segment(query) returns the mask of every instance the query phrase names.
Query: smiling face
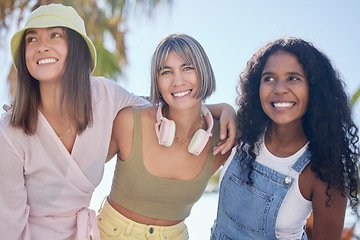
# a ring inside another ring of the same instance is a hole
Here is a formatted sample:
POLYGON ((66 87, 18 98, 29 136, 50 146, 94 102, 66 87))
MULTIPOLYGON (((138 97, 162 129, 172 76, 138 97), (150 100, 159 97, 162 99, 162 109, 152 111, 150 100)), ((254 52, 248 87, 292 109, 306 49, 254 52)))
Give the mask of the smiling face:
POLYGON ((301 124, 301 119, 306 112, 309 98, 309 85, 303 67, 298 61, 296 56, 291 53, 283 51, 279 51, 268 57, 262 73, 259 92, 262 107, 266 115, 274 122, 281 125, 296 124, 301 124))
POLYGON ((179 108, 186 109, 196 102, 201 102, 201 99, 194 97, 197 89, 197 76, 196 71, 193 65, 184 63, 185 62, 172 51, 170 51, 165 61, 164 66, 158 73, 158 84, 160 92, 165 102, 170 106, 179 108))
POLYGON ((46 82, 54 82, 60 77, 63 72, 66 65, 66 59, 68 52, 68 46, 64 29, 59 27, 53 28, 36 28, 28 29, 25 34, 25 58, 27 67, 30 74, 41 83, 46 82))

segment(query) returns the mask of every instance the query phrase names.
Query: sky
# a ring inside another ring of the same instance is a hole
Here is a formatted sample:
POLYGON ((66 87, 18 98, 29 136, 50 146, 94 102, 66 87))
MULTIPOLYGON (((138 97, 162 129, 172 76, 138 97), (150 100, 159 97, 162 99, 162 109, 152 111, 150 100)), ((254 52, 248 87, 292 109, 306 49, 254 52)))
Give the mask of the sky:
MULTIPOLYGON (((302 38, 313 43, 316 47, 327 55, 345 80, 347 92, 351 95, 360 87, 359 75, 360 65, 360 0, 265 0, 173 0, 173 4, 160 4, 150 17, 142 13, 133 13, 129 18, 125 42, 127 50, 128 65, 124 68, 125 76, 118 79, 118 83, 134 94, 148 96, 150 92, 150 62, 152 54, 160 40, 168 34, 177 33, 185 33, 197 39, 205 50, 210 60, 215 74, 217 85, 216 92, 208 99, 207 103, 227 102, 235 107, 236 89, 239 74, 244 68, 248 59, 264 44, 275 39, 289 36, 302 38)), ((11 62, 9 43, 11 34, 9 34, 7 41, 1 43, 0 54, 0 65, 2 69, 0 73, 0 105, 10 102, 6 78, 11 62)), ((101 185, 96 189, 91 205, 96 208, 110 188, 113 166, 113 162, 107 166, 101 185)), ((354 113, 356 122, 360 126, 360 100, 355 106, 354 113)), ((112 49, 111 44, 107 48, 112 49)))
MULTIPOLYGON (((237 94, 235 89, 239 74, 244 68, 248 59, 263 45, 277 38, 292 36, 299 37, 311 42, 328 56, 344 78, 346 83, 349 94, 353 94, 360 86, 360 82, 357 78, 360 65, 360 16, 360 0, 315 0, 255 0, 251 1, 245 0, 173 0, 173 4, 161 3, 154 11, 151 17, 141 12, 133 13, 129 18, 125 42, 127 50, 128 64, 124 69, 125 75, 116 80, 129 91, 139 95, 149 95, 150 89, 150 62, 152 54, 160 40, 169 33, 184 33, 192 36, 200 42, 209 56, 217 81, 217 91, 206 101, 209 103, 226 102, 236 107, 235 100, 237 94)), ((9 34, 6 42, 0 43, 0 63, 3 69, 0 73, 0 103, 9 102, 8 89, 6 78, 11 62, 9 43, 12 34, 9 34)), ((360 115, 360 104, 356 104, 355 115, 360 115)), ((110 41, 109 50, 113 48, 110 41)), ((15 31, 17 26, 13 26, 15 31)))
MULTIPOLYGON (((152 54, 160 40, 169 33, 185 33, 191 35, 201 43, 210 58, 217 82, 217 91, 206 101, 209 103, 226 102, 235 106, 235 99, 237 95, 235 88, 238 81, 238 76, 245 66, 248 59, 262 46, 268 42, 280 37, 299 37, 311 42, 328 56, 345 80, 349 94, 353 94, 360 86, 358 70, 360 66, 360 1, 354 0, 318 0, 314 1, 310 0, 255 0, 251 1, 239 0, 175 0, 172 6, 164 4, 160 5, 151 19, 137 15, 130 22, 126 41, 129 64, 125 70, 126 79, 121 79, 121 83, 129 90, 137 94, 149 95, 150 87, 150 61, 152 54)), ((359 104, 357 104, 357 115, 359 115, 359 104)))

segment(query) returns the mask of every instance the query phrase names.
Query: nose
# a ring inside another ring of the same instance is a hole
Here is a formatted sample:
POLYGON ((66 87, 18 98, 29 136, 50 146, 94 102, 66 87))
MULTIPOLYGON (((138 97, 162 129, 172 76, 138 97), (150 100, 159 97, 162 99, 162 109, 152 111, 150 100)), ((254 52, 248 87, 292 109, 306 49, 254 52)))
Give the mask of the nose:
POLYGON ((49 47, 47 42, 46 39, 43 39, 39 41, 37 49, 37 52, 40 53, 44 52, 49 51, 49 47))
POLYGON ((179 73, 174 73, 173 81, 173 85, 176 86, 180 86, 184 84, 185 84, 186 81, 185 80, 181 74, 179 73))
POLYGON ((288 91, 288 86, 286 81, 284 80, 280 80, 276 82, 274 91, 276 94, 280 94, 287 93, 288 91))

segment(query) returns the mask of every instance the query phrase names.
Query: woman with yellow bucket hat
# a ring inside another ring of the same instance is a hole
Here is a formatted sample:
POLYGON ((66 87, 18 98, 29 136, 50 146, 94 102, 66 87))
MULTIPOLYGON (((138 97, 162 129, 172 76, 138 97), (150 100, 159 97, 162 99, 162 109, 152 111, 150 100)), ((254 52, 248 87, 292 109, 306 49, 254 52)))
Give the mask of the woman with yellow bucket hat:
POLYGON ((146 101, 129 93, 117 84, 102 77, 89 77, 96 64, 96 49, 86 34, 83 20, 72 7, 55 4, 40 7, 29 15, 24 28, 15 33, 11 40, 11 50, 14 62, 18 72, 18 86, 12 109, 3 116, 0 122, 0 181, 1 185, 0 202, 0 227, 1 239, 88 239, 91 234, 93 239, 99 239, 95 212, 87 208, 89 204, 93 190, 100 183, 103 173, 104 163, 107 155, 113 120, 120 109, 132 105, 144 105, 146 101))
MULTIPOLYGON (((94 77, 90 76, 96 64, 96 50, 86 33, 83 20, 73 8, 59 4, 51 4, 38 8, 29 15, 24 28, 15 33, 11 40, 11 51, 14 63, 18 71, 17 91, 10 111, 4 114, 0 120, 0 182, 1 186, 0 199, 0 227, 1 239, 90 239, 99 239, 99 233, 97 228, 95 212, 88 208, 94 188, 100 183, 109 146, 113 122, 117 114, 122 108, 132 105, 145 105, 146 101, 131 94, 117 84, 102 77, 94 77)), ((224 130, 230 119, 229 109, 222 109, 222 105, 211 108, 222 115, 224 130)))

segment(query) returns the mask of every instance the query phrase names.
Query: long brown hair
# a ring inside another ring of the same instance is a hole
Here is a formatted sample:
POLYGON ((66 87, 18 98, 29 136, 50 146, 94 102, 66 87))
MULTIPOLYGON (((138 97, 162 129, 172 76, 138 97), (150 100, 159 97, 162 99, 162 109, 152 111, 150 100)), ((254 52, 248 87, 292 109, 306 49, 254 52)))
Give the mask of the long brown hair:
MULTIPOLYGON (((66 96, 66 106, 71 120, 75 125, 79 134, 83 132, 87 127, 92 125, 93 121, 92 108, 91 84, 90 79, 91 70, 94 64, 88 47, 82 36, 74 30, 64 27, 68 46, 68 54, 66 60, 66 64, 63 75, 60 77, 61 85, 61 89, 60 104, 63 105, 66 96)), ((31 76, 27 68, 25 60, 25 33, 19 48, 17 86, 10 123, 11 126, 22 128, 27 135, 32 135, 36 132, 38 117, 38 109, 41 103, 41 98, 39 84, 37 80, 31 76)))

